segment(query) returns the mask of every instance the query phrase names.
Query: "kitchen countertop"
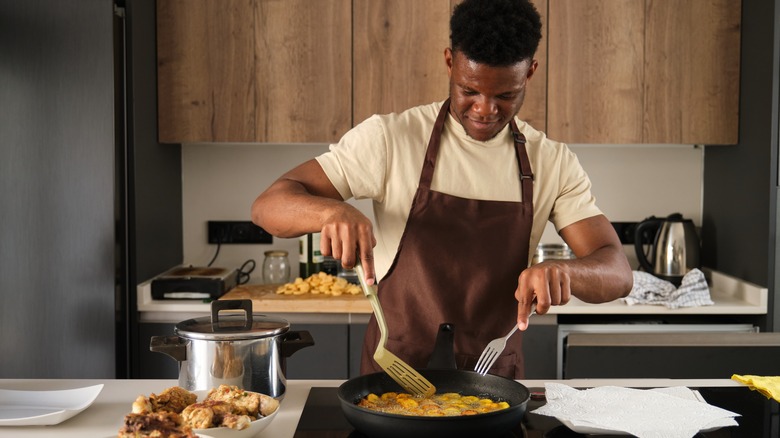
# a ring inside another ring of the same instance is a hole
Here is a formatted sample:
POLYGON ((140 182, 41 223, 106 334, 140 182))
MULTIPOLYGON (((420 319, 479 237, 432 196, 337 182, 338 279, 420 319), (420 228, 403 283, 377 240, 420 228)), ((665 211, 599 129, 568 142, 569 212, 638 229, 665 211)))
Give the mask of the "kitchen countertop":
MULTIPOLYGON (((103 438, 115 436, 121 426, 124 416, 130 412, 132 403, 138 395, 147 395, 160 392, 166 388, 177 384, 177 380, 91 380, 51 379, 38 380, 26 379, 0 379, 0 388, 20 390, 46 390, 69 389, 101 384, 105 385, 99 396, 89 408, 74 417, 54 426, 0 426, 0 437, 38 437, 79 438, 88 437, 103 438)), ((343 381, 338 380, 290 380, 279 412, 270 425, 256 437, 292 438, 310 389, 314 387, 338 387, 343 381)), ((704 379, 686 380, 664 379, 573 379, 560 382, 573 387, 591 387, 612 385, 639 388, 650 388, 675 386, 700 387, 736 387, 742 385, 729 379, 704 379)), ((524 380, 520 382, 529 387, 543 387, 547 381, 539 380, 524 380)))
MULTIPOLYGON (((552 306, 547 315, 759 315, 767 313, 768 289, 716 271, 703 269, 707 277, 714 305, 673 309, 657 305, 627 305, 621 300, 598 304, 588 304, 574 297, 566 306, 552 306)), ((372 311, 369 302, 361 295, 328 296, 307 294, 301 295, 276 295, 275 291, 278 285, 258 285, 248 284, 239 286, 227 292, 219 299, 252 299, 254 311, 278 314, 309 315, 311 322, 365 322, 372 311)), ((151 296, 151 280, 137 286, 137 303, 142 322, 176 322, 192 317, 210 314, 210 305, 202 300, 154 300, 151 296), (177 314, 172 319, 171 313, 177 314)))

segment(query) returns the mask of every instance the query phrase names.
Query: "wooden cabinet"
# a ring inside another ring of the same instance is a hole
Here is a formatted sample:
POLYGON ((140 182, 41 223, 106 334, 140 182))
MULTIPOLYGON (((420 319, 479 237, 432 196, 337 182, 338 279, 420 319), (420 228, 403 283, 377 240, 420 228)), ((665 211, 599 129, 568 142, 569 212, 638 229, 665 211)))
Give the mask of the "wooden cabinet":
POLYGON ((738 139, 738 118, 740 59, 740 2, 724 0, 549 0, 549 55, 547 131, 551 138, 571 143, 623 143, 735 144, 738 139))
MULTIPOLYGON (((388 1, 356 0, 288 1, 252 0, 157 0, 157 11, 159 141, 165 143, 210 142, 335 142, 350 128, 375 113, 399 112, 413 106, 443 100, 448 96, 448 80, 443 50, 449 46, 449 19, 452 9, 461 0, 400 0, 388 1)), ((544 129, 546 98, 546 45, 543 39, 538 52, 540 67, 530 84, 520 116, 538 129, 544 129)), ((541 15, 546 16, 546 2, 537 5, 541 15)))
MULTIPOLYGON (((353 69, 354 91, 354 125, 377 113, 399 112, 411 107, 445 99, 449 93, 449 84, 443 50, 449 46, 449 20, 452 10, 461 0, 397 0, 391 1, 355 0, 354 5, 354 65, 353 69)), ((545 129, 546 87, 546 45, 543 37, 536 57, 541 65, 529 85, 525 102, 518 115, 538 129, 545 129)), ((537 2, 536 6, 541 15, 544 31, 547 8, 546 2, 537 2)))
MULTIPOLYGON (((158 0, 158 76, 159 138, 161 142, 335 142, 351 127, 373 114, 401 111, 412 106, 445 99, 448 94, 448 80, 443 52, 449 45, 449 19, 452 8, 461 0, 380 0, 285 0, 158 0)), ((573 143, 618 143, 733 144, 737 142, 740 62, 740 8, 729 0, 550 0, 535 2, 543 20, 543 37, 536 55, 540 67, 530 82, 520 117, 557 140, 573 143)))
POLYGON ((157 0, 159 141, 165 143, 194 142, 327 142, 338 138, 351 127, 351 0, 219 0, 157 0))
POLYGON ((449 32, 450 0, 396 0, 390 1, 354 0, 354 29, 353 33, 354 55, 353 77, 354 83, 353 112, 355 125, 374 114, 379 113, 399 112, 411 107, 445 99, 448 94, 448 79, 443 50, 449 46, 449 32))

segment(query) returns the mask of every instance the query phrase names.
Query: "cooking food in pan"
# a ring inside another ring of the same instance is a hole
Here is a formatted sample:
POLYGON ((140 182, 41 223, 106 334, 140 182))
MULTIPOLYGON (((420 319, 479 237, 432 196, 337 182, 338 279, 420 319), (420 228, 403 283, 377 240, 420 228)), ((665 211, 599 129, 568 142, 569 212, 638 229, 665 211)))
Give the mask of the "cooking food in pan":
POLYGON ((398 384, 384 372, 363 375, 348 380, 339 387, 338 396, 342 410, 349 423, 362 433, 373 438, 435 438, 503 436, 520 427, 530 396, 529 390, 521 382, 490 374, 483 376, 473 371, 455 369, 453 342, 455 325, 444 323, 440 327, 429 368, 419 372, 434 385, 440 394, 453 393, 468 395, 489 395, 491 399, 507 402, 507 408, 476 415, 442 416, 424 416, 398 415, 363 408, 357 404, 369 394, 383 394, 389 392, 404 392, 398 384))
POLYGON ((132 413, 126 416, 123 427, 119 431, 118 437, 195 437, 193 430, 216 428, 227 428, 238 431, 250 428, 255 421, 272 415, 278 408, 279 402, 270 396, 244 390, 236 386, 221 385, 217 388, 210 390, 202 401, 198 402, 196 394, 179 387, 168 388, 158 395, 153 393, 148 397, 141 395, 132 403, 132 413))
POLYGON ((416 397, 407 393, 387 392, 380 395, 371 393, 359 401, 356 405, 369 409, 391 414, 433 417, 473 415, 497 411, 508 408, 509 404, 504 401, 497 402, 489 398, 468 395, 464 396, 458 393, 451 393, 435 394, 429 397, 416 397))

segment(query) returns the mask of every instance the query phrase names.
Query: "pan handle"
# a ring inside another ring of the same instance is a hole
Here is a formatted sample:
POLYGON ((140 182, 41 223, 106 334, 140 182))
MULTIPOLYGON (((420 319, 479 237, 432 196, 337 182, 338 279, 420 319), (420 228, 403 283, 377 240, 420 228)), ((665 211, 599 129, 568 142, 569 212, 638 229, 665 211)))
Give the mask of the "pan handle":
POLYGON ((429 369, 447 369, 452 370, 457 369, 454 353, 454 324, 448 323, 442 323, 439 327, 435 345, 427 367, 429 369))

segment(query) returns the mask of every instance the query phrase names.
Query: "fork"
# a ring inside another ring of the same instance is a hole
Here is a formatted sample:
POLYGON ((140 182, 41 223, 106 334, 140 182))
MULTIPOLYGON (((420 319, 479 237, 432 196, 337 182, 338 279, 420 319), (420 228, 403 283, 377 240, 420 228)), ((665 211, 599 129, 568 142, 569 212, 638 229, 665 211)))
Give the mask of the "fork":
MULTIPOLYGON (((514 326, 505 336, 497 338, 488 343, 480 356, 474 369, 477 373, 483 376, 489 371, 505 348, 507 341, 518 329, 518 325, 516 323, 514 326)), ((536 309, 534 308, 528 317, 536 313, 536 309)))
POLYGON ((363 269, 358 260, 354 268, 363 291, 370 303, 374 312, 380 332, 380 339, 373 358, 382 369, 406 391, 417 396, 429 397, 435 393, 436 387, 413 368, 385 348, 388 336, 386 322, 376 292, 376 286, 367 285, 363 269))

